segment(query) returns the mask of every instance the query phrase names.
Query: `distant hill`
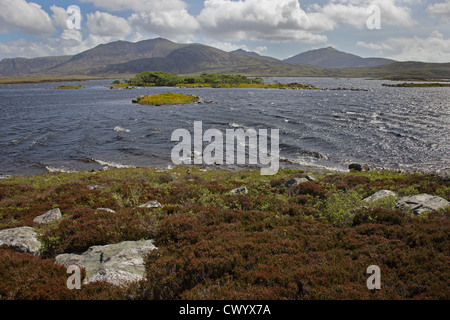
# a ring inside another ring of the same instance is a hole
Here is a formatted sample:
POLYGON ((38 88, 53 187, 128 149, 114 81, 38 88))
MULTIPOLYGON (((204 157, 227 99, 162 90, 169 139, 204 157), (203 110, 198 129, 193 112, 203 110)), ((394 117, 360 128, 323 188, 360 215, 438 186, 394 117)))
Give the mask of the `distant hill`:
MULTIPOLYGON (((328 48, 310 51, 282 61, 243 50, 239 50, 232 52, 226 52, 210 46, 199 44, 180 44, 160 38, 133 43, 125 41, 118 41, 102 45, 73 56, 48 57, 29 59, 22 58, 6 59, 0 61, 0 77, 17 78, 14 83, 23 78, 36 78, 53 79, 57 77, 72 78, 99 78, 128 77, 146 71, 163 71, 182 75, 197 74, 205 72, 214 73, 242 74, 247 76, 328 77, 355 77, 401 79, 450 79, 450 64, 438 64, 415 62, 396 62, 392 60, 376 58, 367 59, 328 48)), ((1 79, 4 84, 6 79, 1 79)))
POLYGON ((160 38, 156 39, 146 40, 135 43, 124 41, 118 41, 100 45, 94 48, 73 56, 36 58, 32 59, 19 58, 9 59, 5 59, 0 62, 0 76, 13 77, 29 75, 71 75, 76 74, 80 75, 92 73, 92 69, 104 67, 115 64, 123 63, 139 59, 158 57, 165 57, 173 51, 187 45, 179 44, 160 38))
POLYGON ((24 58, 3 59, 0 63, 0 76, 10 77, 25 76, 33 74, 37 74, 42 73, 54 67, 64 63, 71 59, 73 56, 58 56, 54 57, 47 57, 30 59, 24 58))
POLYGON ((381 58, 364 58, 337 50, 332 47, 325 48, 305 52, 284 60, 286 62, 294 64, 311 65, 326 68, 338 68, 361 67, 372 67, 386 65, 397 62, 393 60, 381 58))

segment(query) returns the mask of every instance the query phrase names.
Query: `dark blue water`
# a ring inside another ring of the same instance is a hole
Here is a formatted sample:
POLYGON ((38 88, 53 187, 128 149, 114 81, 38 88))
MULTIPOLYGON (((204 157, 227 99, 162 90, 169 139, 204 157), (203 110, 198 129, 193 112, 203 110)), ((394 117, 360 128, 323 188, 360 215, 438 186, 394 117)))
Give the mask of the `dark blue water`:
POLYGON ((57 170, 73 171, 99 169, 107 165, 111 167, 173 166, 170 155, 175 143, 171 141, 172 132, 180 127, 192 131, 194 121, 203 121, 204 130, 212 128, 222 130, 237 128, 280 129, 281 165, 345 170, 349 163, 357 162, 371 166, 406 170, 432 171, 449 166, 450 88, 393 88, 381 86, 386 82, 357 79, 281 78, 271 81, 308 83, 324 88, 361 88, 369 91, 341 91, 238 89, 219 89, 201 88, 195 89, 145 88, 133 90, 109 90, 110 81, 93 81, 80 83, 88 88, 81 90, 51 90, 60 83, 45 84, 0 86, 0 174, 26 174, 57 170), (140 95, 147 95, 170 91, 195 95, 217 103, 158 107, 134 105, 131 100, 140 95))

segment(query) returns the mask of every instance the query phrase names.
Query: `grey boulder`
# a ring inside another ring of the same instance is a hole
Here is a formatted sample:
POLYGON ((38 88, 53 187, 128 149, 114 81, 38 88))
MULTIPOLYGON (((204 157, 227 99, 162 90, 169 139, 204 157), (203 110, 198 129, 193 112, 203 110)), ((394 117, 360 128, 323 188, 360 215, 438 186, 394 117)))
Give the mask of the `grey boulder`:
POLYGON ((160 208, 163 206, 157 201, 149 201, 151 202, 147 202, 147 203, 140 206, 138 207, 141 208, 160 208))
POLYGON ((230 194, 235 195, 243 194, 247 194, 248 192, 248 190, 246 186, 243 187, 234 189, 235 190, 230 191, 230 194))
POLYGON ((427 194, 421 194, 413 196, 401 198, 397 203, 395 207, 404 210, 410 210, 416 215, 421 214, 422 212, 438 210, 447 206, 450 205, 448 201, 440 197, 427 194))
POLYGON ((49 224, 55 221, 60 219, 62 216, 60 209, 56 208, 56 209, 51 210, 44 214, 35 218, 33 221, 36 223, 43 224, 49 224))
POLYGON ((393 197, 398 198, 398 194, 392 191, 388 190, 381 190, 370 196, 362 200, 364 202, 372 202, 376 201, 381 200, 388 197, 393 197))
POLYGON ((145 257, 153 250, 157 249, 154 244, 154 240, 144 240, 135 242, 130 241, 104 246, 93 246, 80 255, 76 254, 63 254, 56 257, 56 263, 66 266, 76 265, 86 269, 86 276, 84 284, 100 281, 107 282, 119 286, 126 286, 134 282, 144 280, 145 278, 145 257))
POLYGON ((21 253, 27 253, 32 254, 38 256, 41 248, 41 244, 38 239, 38 234, 33 228, 29 227, 20 227, 22 228, 7 229, 0 231, 0 245, 6 245, 17 251, 21 253))

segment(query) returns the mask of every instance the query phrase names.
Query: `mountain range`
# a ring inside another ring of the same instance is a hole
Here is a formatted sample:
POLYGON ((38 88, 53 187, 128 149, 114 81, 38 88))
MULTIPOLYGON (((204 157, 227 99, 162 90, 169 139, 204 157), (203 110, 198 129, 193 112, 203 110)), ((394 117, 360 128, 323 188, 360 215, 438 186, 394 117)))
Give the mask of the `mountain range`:
POLYGON ((144 71, 161 71, 179 74, 196 74, 204 72, 215 73, 237 73, 250 76, 290 76, 307 77, 311 76, 334 77, 365 77, 446 79, 450 78, 450 63, 442 64, 434 64, 418 62, 397 62, 393 60, 378 58, 365 58, 339 51, 331 47, 305 52, 283 61, 240 49, 232 52, 226 52, 213 47, 201 44, 180 44, 160 38, 133 43, 125 41, 119 41, 100 45, 94 48, 72 56, 62 56, 35 58, 31 59, 21 58, 3 59, 0 63, 0 77, 45 77, 68 76, 122 77, 131 76, 144 71))

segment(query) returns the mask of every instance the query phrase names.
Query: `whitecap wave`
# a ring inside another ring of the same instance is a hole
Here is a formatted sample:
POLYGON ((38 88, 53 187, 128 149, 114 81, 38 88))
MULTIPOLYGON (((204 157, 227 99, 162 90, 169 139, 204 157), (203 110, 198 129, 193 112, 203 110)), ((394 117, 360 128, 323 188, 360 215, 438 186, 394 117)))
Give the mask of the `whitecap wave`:
POLYGON ((280 157, 280 161, 286 162, 292 164, 299 165, 303 167, 313 168, 323 170, 341 172, 348 172, 349 170, 342 169, 342 168, 323 165, 317 164, 314 159, 306 157, 294 158, 296 159, 290 158, 280 157))
POLYGON ((96 162, 102 166, 109 167, 111 167, 119 169, 127 169, 136 168, 136 167, 113 162, 111 161, 105 161, 96 159, 92 159, 96 162))
POLYGON ((76 173, 79 171, 72 170, 62 167, 59 168, 51 166, 45 166, 46 170, 51 173, 76 173))
POLYGON ((115 132, 123 132, 128 133, 131 131, 120 126, 116 126, 114 129, 115 132))

